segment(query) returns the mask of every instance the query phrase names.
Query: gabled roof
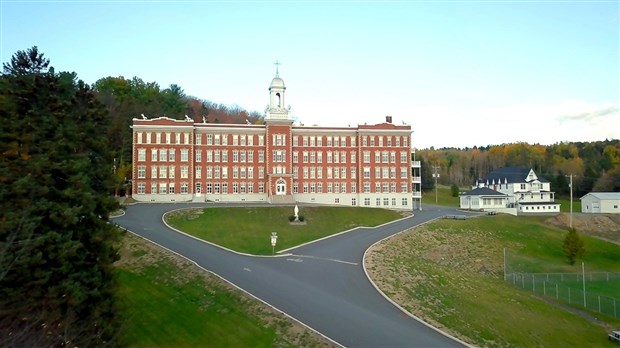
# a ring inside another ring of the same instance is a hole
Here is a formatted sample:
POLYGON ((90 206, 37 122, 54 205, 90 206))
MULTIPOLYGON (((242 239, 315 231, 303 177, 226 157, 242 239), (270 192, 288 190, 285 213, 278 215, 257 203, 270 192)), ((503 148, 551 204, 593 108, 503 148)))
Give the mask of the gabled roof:
POLYGON ((590 192, 579 199, 582 199, 589 195, 593 196, 598 199, 603 200, 616 200, 620 201, 620 192, 590 192))
POLYGON ((487 187, 479 187, 471 191, 461 194, 461 196, 496 196, 500 197, 507 196, 506 194, 493 190, 487 187))
MULTIPOLYGON (((528 176, 532 170, 526 167, 502 167, 488 174, 484 181, 490 183, 494 182, 499 184, 499 182, 504 183, 507 179, 508 183, 524 183, 528 182, 528 176)), ((538 181, 543 182, 550 182, 542 177, 537 177, 538 181)))

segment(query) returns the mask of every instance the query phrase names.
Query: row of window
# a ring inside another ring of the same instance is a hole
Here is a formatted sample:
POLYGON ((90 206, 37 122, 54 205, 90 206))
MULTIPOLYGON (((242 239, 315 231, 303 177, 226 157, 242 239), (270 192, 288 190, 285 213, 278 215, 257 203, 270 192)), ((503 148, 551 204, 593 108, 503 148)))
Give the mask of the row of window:
MULTIPOLYGON (((375 183, 375 189, 371 192, 371 187, 370 182, 364 182, 363 193, 398 193, 397 190, 397 183, 393 182, 379 182, 375 183)), ((323 182, 302 182, 301 185, 302 190, 301 193, 323 193, 323 182)), ((347 193, 347 182, 326 182, 326 193, 347 193)), ((353 182, 350 185, 350 189, 349 193, 357 193, 357 183, 353 182)), ((297 182, 293 182, 293 193, 300 193, 299 188, 300 184, 297 182)), ((408 187, 406 183, 401 183, 401 193, 407 193, 408 187)))
MULTIPOLYGON (((137 182, 137 194, 176 194, 176 184, 172 182, 152 182, 150 186, 150 191, 147 192, 147 186, 145 182, 137 182)), ((195 183, 195 193, 218 194, 229 194, 229 183, 225 182, 209 183, 195 183)), ((232 190, 230 193, 237 194, 254 193, 256 188, 258 188, 257 192, 261 194, 265 193, 265 183, 260 183, 256 184, 252 182, 234 182, 230 185, 232 190)), ((326 193, 347 193, 347 183, 344 182, 340 183, 326 183, 326 193)), ((323 183, 302 183, 302 193, 323 193, 323 183)), ((186 182, 180 182, 180 193, 185 194, 189 193, 189 184, 186 182)), ((300 193, 298 183, 293 183, 293 193, 297 194, 300 193)), ((357 193, 355 183, 352 183, 350 193, 357 193)), ((365 206, 370 206, 370 198, 365 198, 365 206)), ((402 205, 407 205, 407 198, 402 198, 402 205)), ((381 199, 376 197, 376 205, 380 205, 381 199)), ((385 202, 389 198, 383 198, 385 206, 390 204, 385 202)), ((391 205, 396 205, 396 198, 392 198, 394 203, 391 205)), ((385 191, 382 193, 389 193, 389 191, 385 191)))
MULTIPOLYGON (((397 201, 396 198, 376 198, 375 201, 375 206, 381 206, 381 202, 383 202, 383 206, 387 206, 390 205, 390 201, 392 206, 396 206, 397 201)), ((370 206, 371 204, 371 199, 369 198, 365 198, 364 201, 364 206, 370 206)), ((402 198, 401 201, 401 205, 404 206, 408 206, 408 199, 406 198, 402 198)), ((356 205, 354 201, 352 205, 356 205)))
MULTIPOLYGON (((541 200, 545 200, 546 199, 545 196, 546 194, 544 193, 540 193, 540 198, 541 200)), ((549 197, 550 200, 554 200, 554 194, 552 193, 548 193, 549 197)), ((525 195, 524 194, 520 194, 520 200, 524 199, 525 197, 525 195)), ((530 193, 530 199, 533 199, 534 197, 534 193, 530 193)))
MULTIPOLYGON (((389 206, 391 201, 391 206, 396 206, 397 204, 397 199, 395 198, 376 198, 375 201, 375 206, 381 206, 382 201, 383 202, 383 206, 389 206)), ((369 198, 364 198, 364 206, 370 206, 371 204, 371 199, 369 198)), ((406 198, 402 198, 401 201, 401 205, 404 206, 408 206, 408 199, 406 198)), ((353 197, 355 198, 351 198, 351 205, 356 207, 357 203, 357 198, 353 197)), ((340 199, 335 197, 334 202, 334 203, 338 204, 340 203, 340 199)))
POLYGON ((136 132, 136 144, 175 144, 179 145, 186 144, 190 144, 191 134, 193 133, 185 132, 136 132))
MULTIPOLYGON (((528 185, 529 185, 531 190, 542 190, 544 185, 543 183, 535 183, 523 184, 524 183, 520 184, 520 189, 522 190, 526 190, 528 185)), ((506 188, 508 188, 508 184, 506 184, 506 188)), ((501 189, 501 184, 500 187, 501 189)))
MULTIPOLYGON (((357 160, 355 151, 325 151, 326 163, 356 163, 357 160)), ((168 161, 172 162, 176 161, 176 149, 171 148, 169 149, 162 148, 158 149, 150 149, 152 163, 157 161, 164 162, 168 161)), ((207 150, 204 152, 206 162, 228 162, 229 156, 229 150, 207 150)), ((232 162, 250 163, 254 162, 254 150, 230 150, 232 157, 232 162)), ((396 163, 396 151, 374 151, 374 163, 396 163)), ((323 151, 303 151, 301 159, 303 163, 323 163, 323 151)), ((272 150, 272 162, 286 162, 286 150, 272 150)), ((147 153, 146 148, 138 148, 138 162, 145 162, 147 153)), ((180 160, 185 162, 189 160, 189 149, 180 149, 180 160)), ((363 151, 363 163, 371 163, 371 151, 363 151)), ((407 163, 408 159, 408 151, 400 151, 400 163, 407 163)), ((201 149, 194 152, 196 162, 203 162, 203 153, 201 149)), ((264 151, 258 150, 258 163, 264 163, 265 156, 264 151)), ((299 152, 294 150, 292 159, 294 163, 300 163, 299 152)))
MULTIPOLYGON (((357 167, 302 167, 302 178, 307 179, 346 179, 348 175, 350 179, 357 179, 357 167)), ((176 166, 172 165, 168 166, 164 165, 154 165, 150 167, 150 179, 156 179, 175 178, 176 170, 176 166)), ((228 175, 229 167, 225 166, 204 166, 207 179, 218 178, 228 179, 228 175)), ((254 179, 254 175, 255 167, 237 166, 231 167, 233 179, 242 178, 254 179)), ((397 179, 396 173, 397 173, 396 167, 375 167, 374 179, 397 179)), ((137 165, 137 179, 143 179, 147 177, 147 166, 143 165, 137 165)), ((179 166, 180 172, 180 178, 187 179, 189 174, 189 166, 179 166)), ((202 178, 203 170, 203 166, 195 166, 195 178, 202 178)), ((363 179, 371 179, 371 171, 369 167, 363 168, 363 179)), ((257 167, 258 178, 262 180, 265 176, 265 167, 257 167)), ((407 168, 400 168, 400 179, 407 179, 408 172, 407 168)), ((300 171, 298 167, 293 167, 293 178, 298 179, 300 171)), ((273 167, 274 174, 277 174, 279 168, 284 173, 284 167, 273 167)))
MULTIPOLYGON (((150 191, 147 192, 147 187, 145 182, 137 182, 137 194, 175 194, 175 187, 176 187, 175 183, 163 182, 152 182, 151 184, 150 191)), ((182 182, 180 185, 180 193, 185 194, 189 193, 189 184, 186 182, 182 182)))
MULTIPOLYGON (((195 133, 195 144, 200 145, 204 144, 211 145, 254 146, 255 142, 258 146, 264 146, 264 135, 241 134, 207 134, 195 133)), ((331 147, 357 147, 356 136, 292 136, 293 146, 300 146, 320 147, 324 146, 331 147)), ((136 132, 136 144, 190 144, 192 133, 188 132, 136 132)), ((408 147, 408 136, 362 136, 362 146, 382 146, 408 147)), ((286 146, 286 134, 273 134, 272 143, 277 146, 286 146)))
MULTIPOLYGON (((389 178, 396 179, 397 167, 389 167, 383 166, 385 167, 375 167, 374 174, 374 178, 377 179, 383 178, 384 179, 389 178)), ((407 179, 409 171, 407 167, 400 167, 400 179, 407 179)), ((366 180, 371 178, 371 167, 363 167, 363 176, 366 180)))
MULTIPOLYGON (((151 149, 151 162, 155 162, 159 161, 164 162, 168 161, 171 162, 176 162, 176 149, 170 148, 172 149, 151 149)), ((147 152, 145 148, 138 148, 137 152, 138 158, 138 162, 142 162, 146 161, 146 152, 147 152)), ((189 149, 180 149, 181 161, 186 162, 189 160, 189 149)))
POLYGON ((521 207, 522 210, 527 210, 525 211, 532 210, 541 210, 542 207, 542 210, 557 210, 557 207, 551 206, 546 206, 542 205, 544 206, 529 206, 521 207))

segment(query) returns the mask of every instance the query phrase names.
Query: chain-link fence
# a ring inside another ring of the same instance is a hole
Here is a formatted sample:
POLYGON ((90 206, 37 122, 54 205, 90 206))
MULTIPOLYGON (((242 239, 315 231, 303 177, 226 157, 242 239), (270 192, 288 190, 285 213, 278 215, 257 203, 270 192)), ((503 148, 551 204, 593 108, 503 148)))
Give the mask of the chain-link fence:
POLYGON ((620 318, 620 299, 613 297, 600 294, 597 290, 606 289, 618 289, 620 286, 620 273, 614 272, 592 272, 583 274, 581 273, 507 273, 505 276, 506 281, 518 287, 529 290, 535 293, 561 301, 568 303, 569 305, 583 307, 593 311, 605 314, 616 318, 620 318))

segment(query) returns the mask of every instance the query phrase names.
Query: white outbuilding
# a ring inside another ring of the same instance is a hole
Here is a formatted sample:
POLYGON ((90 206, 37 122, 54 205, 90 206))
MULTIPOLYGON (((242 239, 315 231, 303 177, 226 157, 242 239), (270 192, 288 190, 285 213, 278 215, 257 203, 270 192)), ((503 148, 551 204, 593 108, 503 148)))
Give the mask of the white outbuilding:
POLYGON ((620 192, 591 192, 580 198, 581 202, 581 207, 583 213, 620 213, 620 192))

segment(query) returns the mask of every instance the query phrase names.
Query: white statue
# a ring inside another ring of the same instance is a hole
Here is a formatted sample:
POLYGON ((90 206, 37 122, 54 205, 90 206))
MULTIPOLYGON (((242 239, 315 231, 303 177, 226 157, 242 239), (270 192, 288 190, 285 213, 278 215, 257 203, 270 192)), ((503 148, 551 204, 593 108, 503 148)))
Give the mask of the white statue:
POLYGON ((298 217, 299 209, 297 205, 295 205, 294 211, 295 221, 298 221, 299 219, 298 217))

